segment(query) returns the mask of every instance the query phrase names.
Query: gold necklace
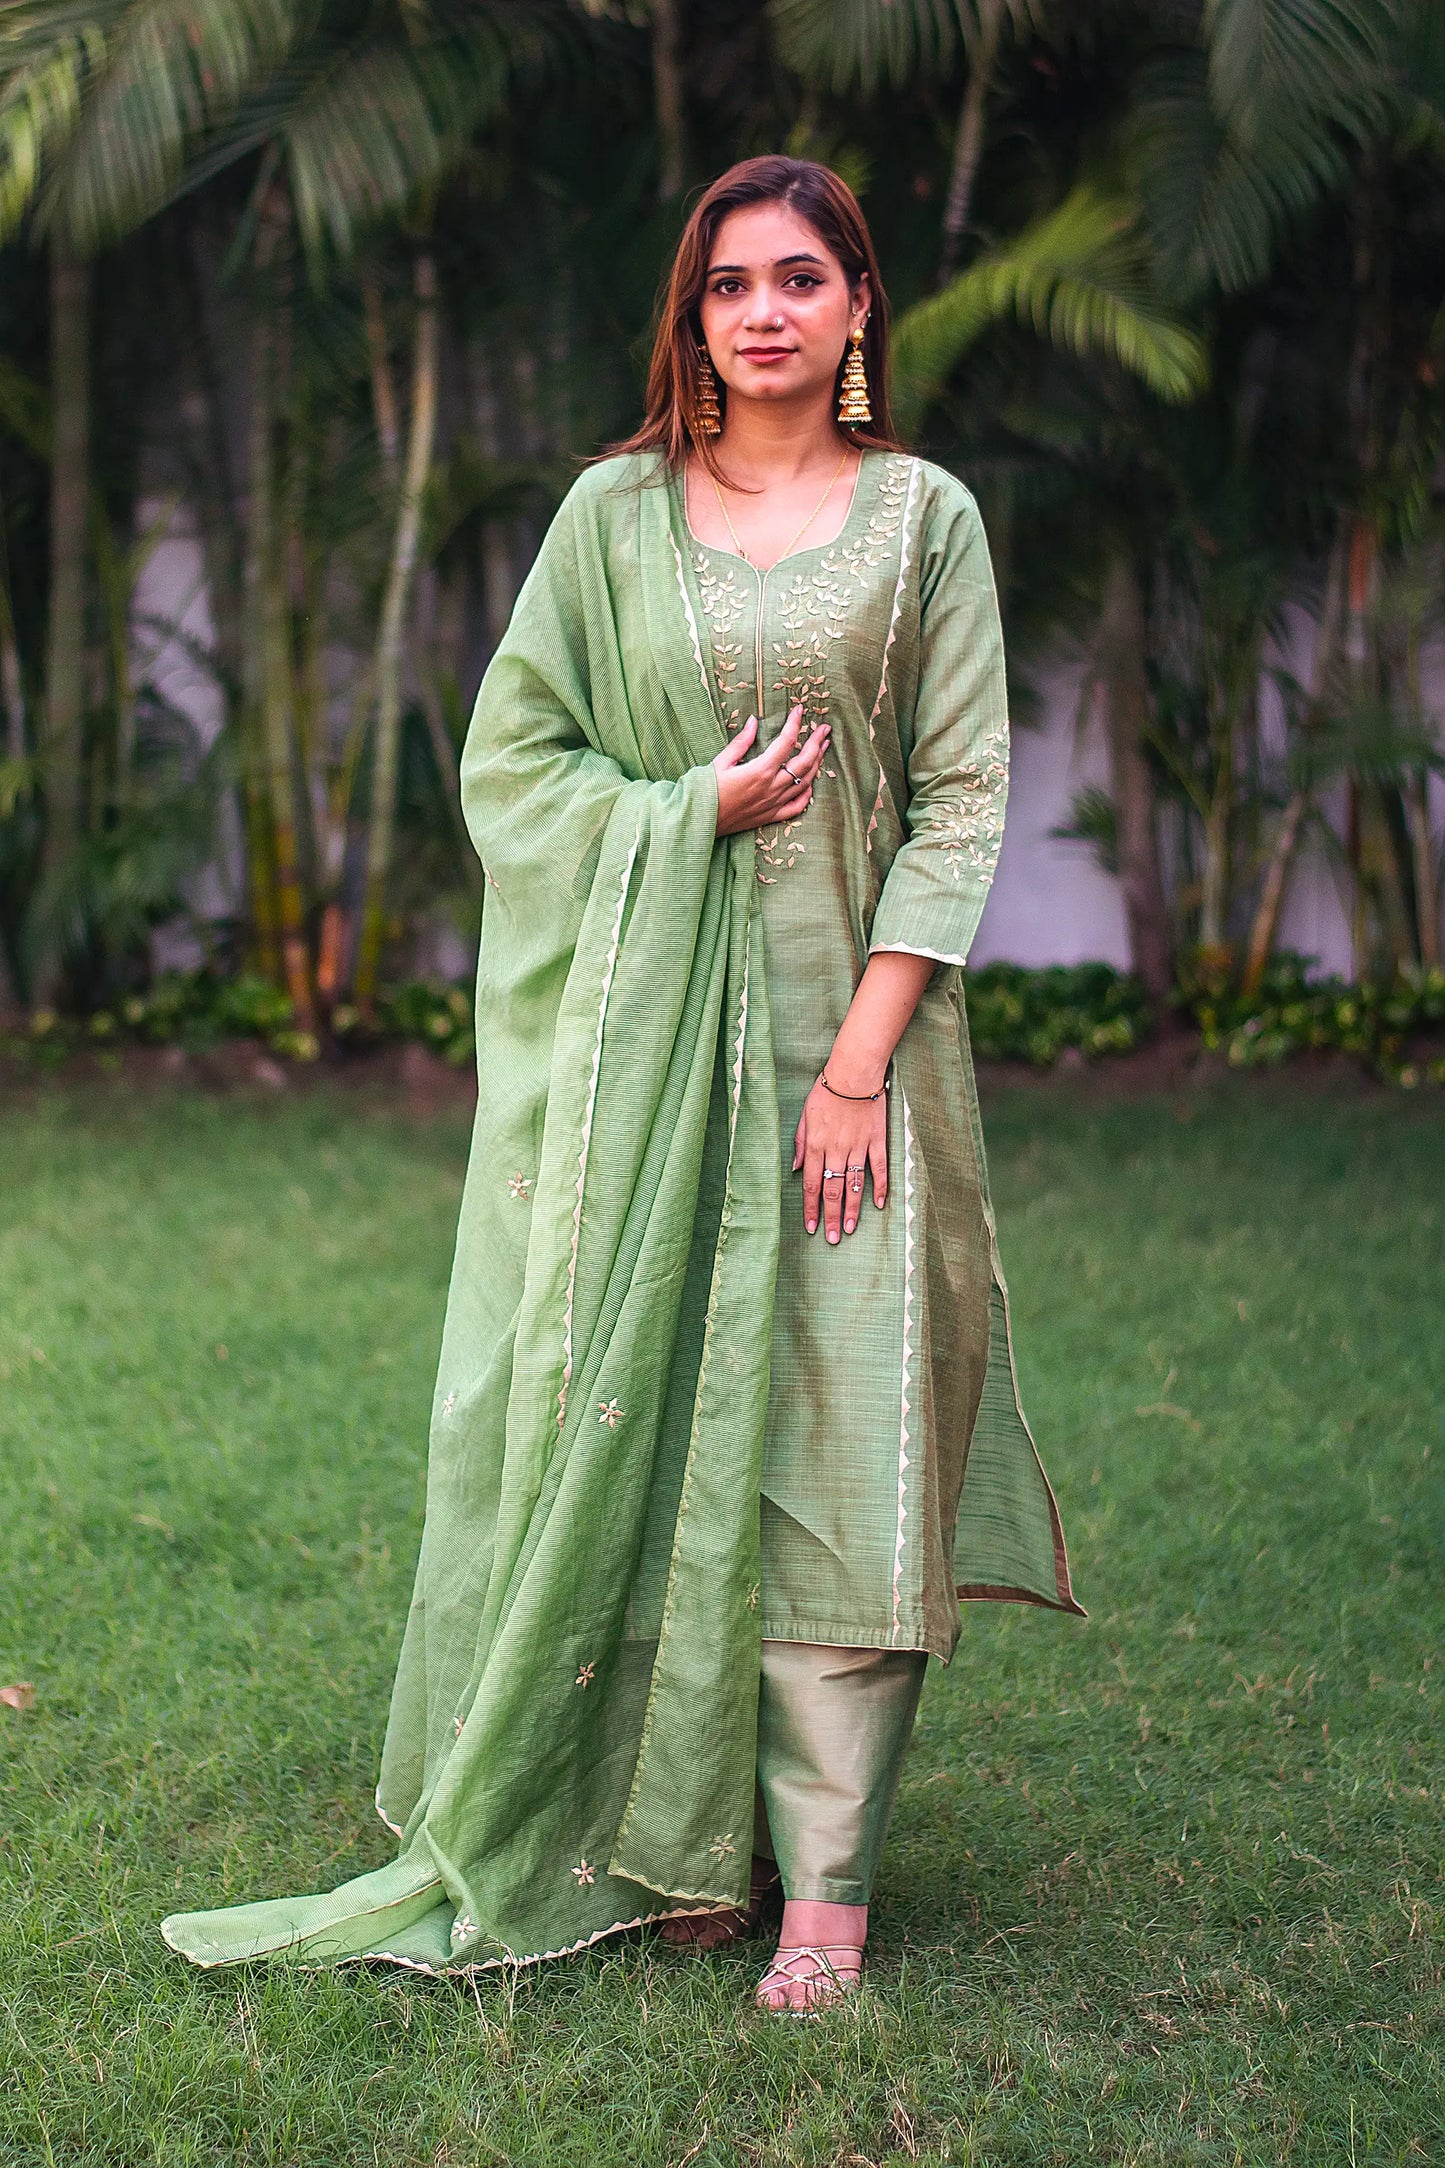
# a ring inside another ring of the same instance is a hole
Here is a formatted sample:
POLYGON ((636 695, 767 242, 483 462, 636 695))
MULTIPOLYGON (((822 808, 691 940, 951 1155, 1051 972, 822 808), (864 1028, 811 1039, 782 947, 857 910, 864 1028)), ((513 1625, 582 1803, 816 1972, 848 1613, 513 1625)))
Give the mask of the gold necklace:
MULTIPOLYGON (((783 551, 773 560, 774 564, 780 563, 793 551, 801 537, 820 515, 844 468, 852 448, 846 445, 838 465, 817 504, 791 538, 783 551)), ((738 555, 758 569, 742 545, 727 509, 715 476, 712 476, 712 486, 729 533, 738 555)))

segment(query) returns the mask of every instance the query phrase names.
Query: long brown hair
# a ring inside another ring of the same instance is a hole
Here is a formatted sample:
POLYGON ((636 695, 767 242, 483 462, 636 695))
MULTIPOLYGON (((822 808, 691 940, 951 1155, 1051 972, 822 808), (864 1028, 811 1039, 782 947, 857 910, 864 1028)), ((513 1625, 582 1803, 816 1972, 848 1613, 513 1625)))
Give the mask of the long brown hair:
MULTIPOLYGON (((767 203, 784 203, 806 221, 838 260, 852 290, 866 275, 871 299, 862 348, 873 420, 847 429, 848 439, 864 446, 900 451, 891 420, 888 372, 888 304, 868 227, 856 197, 836 173, 820 164, 773 153, 736 163, 706 189, 689 217, 659 302, 643 424, 631 437, 609 449, 612 454, 659 450, 675 472, 691 449, 713 475, 721 477, 714 441, 701 433, 697 421, 698 374, 703 348, 699 310, 712 249, 722 222, 735 210, 767 203)), ((719 401, 726 402, 726 387, 718 381, 719 401)), ((841 382, 843 363, 840 359, 835 394, 841 382)))

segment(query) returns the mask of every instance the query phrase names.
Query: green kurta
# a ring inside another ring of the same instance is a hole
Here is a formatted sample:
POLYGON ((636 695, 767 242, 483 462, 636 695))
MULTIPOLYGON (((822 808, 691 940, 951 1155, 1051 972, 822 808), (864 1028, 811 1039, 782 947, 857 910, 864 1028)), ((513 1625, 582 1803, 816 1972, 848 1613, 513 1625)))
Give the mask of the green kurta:
MULTIPOLYGON (((953 1566, 960 1491, 990 1351, 990 1300, 996 1305, 993 1393, 1005 1418, 1016 1409, 964 1014, 962 972, 998 857, 1007 787, 1008 727, 1002 640, 986 544, 973 498, 952 475, 914 458, 865 453, 847 518, 835 541, 795 552, 768 571, 688 536, 689 594, 714 703, 729 735, 756 713, 765 745, 800 702, 806 731, 831 722, 831 751, 805 816, 758 833, 757 856, 781 1139, 786 1148, 871 950, 906 950, 940 962, 900 1048, 889 1111, 890 1205, 881 1215, 866 1201, 856 1233, 834 1248, 803 1230, 800 1180, 785 1157, 762 1508, 762 1631, 767 1638, 952 1652, 959 1630, 953 1566)), ((1006 1468, 975 1468, 957 1541, 960 1592, 1070 1600, 1058 1522, 1042 1471, 1014 1434, 1006 1468)), ((681 482, 673 484, 675 527, 687 535, 681 482)))
POLYGON ((462 769, 465 809, 487 876, 477 983, 479 1100, 434 1404, 426 1526, 384 1751, 377 1806, 402 1839, 396 1862, 328 1894, 172 1917, 170 1944, 204 1966, 269 1955, 320 1964, 374 1956, 435 1971, 561 1954, 629 1924, 738 1900, 748 1884, 761 1634, 951 1649, 956 1631, 949 1553, 957 1491, 956 1571, 966 1590, 1073 1608, 1053 1501, 1017 1406, 956 965, 938 972, 894 1060, 891 1203, 835 1250, 801 1236, 790 1127, 850 996, 869 941, 963 958, 996 846, 1004 736, 996 613, 975 511, 957 483, 916 461, 869 454, 840 542, 777 567, 763 593, 767 717, 776 726, 795 667, 834 716, 830 771, 795 829, 716 840, 715 756, 732 713, 715 580, 747 569, 692 544, 677 494, 645 459, 608 461, 582 476, 558 514, 481 690, 462 769))

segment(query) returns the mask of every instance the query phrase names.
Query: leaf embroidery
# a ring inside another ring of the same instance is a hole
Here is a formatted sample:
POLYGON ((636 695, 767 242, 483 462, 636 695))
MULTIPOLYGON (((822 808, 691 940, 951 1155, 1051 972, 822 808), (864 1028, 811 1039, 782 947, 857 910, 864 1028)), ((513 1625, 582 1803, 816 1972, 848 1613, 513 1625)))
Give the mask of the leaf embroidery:
POLYGON ((962 880, 965 862, 974 869, 991 875, 997 860, 1002 839, 1004 807, 1008 778, 1005 726, 999 725, 985 740, 975 760, 965 764, 958 775, 964 795, 955 803, 945 803, 934 809, 927 828, 942 844, 949 870, 955 880, 962 880))
MULTIPOLYGON (((769 643, 776 672, 767 689, 781 695, 785 708, 803 705, 801 744, 829 716, 828 667, 830 645, 843 637, 860 592, 891 555, 905 509, 912 460, 896 456, 888 461, 879 488, 879 501, 861 533, 851 540, 837 539, 811 569, 795 569, 777 596, 777 618, 784 636, 769 643)), ((745 721, 747 700, 762 697, 762 687, 745 689, 741 681, 746 642, 739 636, 750 605, 731 564, 719 562, 694 542, 692 556, 710 639, 715 687, 724 726, 731 734, 745 721)), ((806 848, 798 836, 799 819, 756 830, 756 880, 774 886, 781 875, 795 867, 806 848)), ((758 608, 763 607, 763 583, 759 581, 758 608)))

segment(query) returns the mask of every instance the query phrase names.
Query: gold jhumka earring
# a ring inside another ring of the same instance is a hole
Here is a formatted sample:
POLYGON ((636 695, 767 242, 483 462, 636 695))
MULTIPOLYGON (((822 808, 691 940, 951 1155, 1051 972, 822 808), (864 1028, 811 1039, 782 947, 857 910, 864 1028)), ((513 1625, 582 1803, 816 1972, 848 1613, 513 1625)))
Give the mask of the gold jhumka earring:
POLYGON ((838 420, 841 425, 852 427, 869 423, 872 419, 866 371, 862 355, 863 327, 858 325, 849 334, 850 347, 841 381, 838 420))
POLYGON ((695 415, 697 431, 702 437, 716 438, 722 431, 716 376, 708 354, 705 348, 700 355, 696 380, 695 415))

